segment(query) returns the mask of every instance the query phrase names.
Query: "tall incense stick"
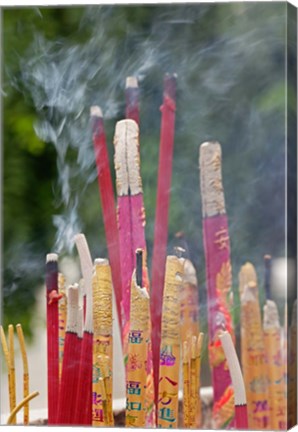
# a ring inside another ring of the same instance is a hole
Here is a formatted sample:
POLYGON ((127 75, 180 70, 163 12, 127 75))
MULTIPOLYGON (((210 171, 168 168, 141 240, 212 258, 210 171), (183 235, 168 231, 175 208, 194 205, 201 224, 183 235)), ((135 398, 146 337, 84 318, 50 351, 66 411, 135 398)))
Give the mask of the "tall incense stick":
POLYGON ((64 346, 67 316, 67 301, 65 287, 65 278, 63 274, 59 272, 58 277, 58 284, 59 292, 62 296, 59 301, 58 308, 58 313, 59 335, 59 378, 61 378, 64 347, 64 346))
POLYGON ((233 335, 233 326, 230 310, 232 306, 230 299, 232 280, 228 226, 222 180, 221 163, 221 148, 219 142, 205 142, 200 147, 200 155, 199 160, 200 170, 204 244, 206 267, 206 276, 208 307, 209 349, 209 361, 212 371, 212 377, 214 396, 213 416, 216 421, 214 426, 221 429, 233 421, 233 412, 230 412, 230 406, 233 406, 231 398, 226 397, 232 394, 231 379, 218 337, 223 325, 233 335))
POLYGON ((122 311, 121 307, 122 301, 122 287, 120 267, 120 258, 119 245, 118 228, 117 224, 115 200, 113 186, 106 141, 102 111, 99 106, 93 106, 91 109, 91 115, 93 135, 93 139, 95 154, 98 177, 98 181, 103 217, 106 239, 110 263, 112 272, 113 286, 115 294, 118 317, 121 328, 122 326, 122 311))
POLYGON ((58 254, 47 254, 46 261, 46 288, 47 294, 46 298, 47 304, 47 349, 48 371, 48 425, 56 424, 56 419, 58 402, 59 388, 59 339, 58 316, 58 300, 60 299, 58 291, 58 254))
MULTIPOLYGON (((28 361, 25 342, 24 336, 21 324, 17 324, 16 327, 21 353, 23 365, 23 398, 26 398, 29 394, 29 376, 28 361)), ((24 404, 24 414, 23 419, 25 425, 29 424, 29 403, 24 404)))
POLYGON ((157 186, 156 211, 155 217, 153 250, 152 265, 152 287, 151 300, 152 332, 153 336, 152 343, 154 378, 156 405, 157 405, 159 374, 159 353, 161 337, 161 322, 162 302, 164 285, 168 232, 168 218, 169 212, 173 153, 175 125, 176 95, 176 75, 172 75, 166 74, 164 78, 163 103, 161 107, 162 116, 161 121, 159 158, 157 186))

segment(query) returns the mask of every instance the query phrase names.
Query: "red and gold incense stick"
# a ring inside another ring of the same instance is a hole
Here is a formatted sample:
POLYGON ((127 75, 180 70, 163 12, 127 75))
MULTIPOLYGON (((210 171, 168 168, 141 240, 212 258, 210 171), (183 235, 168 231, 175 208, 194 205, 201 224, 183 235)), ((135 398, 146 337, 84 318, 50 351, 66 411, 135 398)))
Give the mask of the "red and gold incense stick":
POLYGON ((108 260, 104 259, 95 259, 95 271, 93 277, 93 328, 94 332, 93 337, 93 366, 92 389, 92 426, 109 426, 113 425, 113 420, 108 413, 112 413, 112 393, 108 394, 107 390, 111 391, 112 387, 112 361, 113 357, 112 342, 112 288, 111 271, 108 260), (109 377, 109 389, 106 384, 104 395, 100 379, 104 379, 109 377), (106 412, 104 412, 103 400, 105 400, 106 412), (108 373, 105 372, 107 367, 108 373), (108 363, 105 365, 106 359, 108 363))
POLYGON ((157 406, 157 400, 159 377, 159 355, 161 336, 161 321, 162 303, 164 285, 168 231, 168 216, 169 212, 173 154, 175 125, 176 97, 176 75, 165 74, 164 80, 163 103, 161 107, 162 116, 161 123, 159 160, 157 186, 157 193, 153 248, 152 267, 152 286, 151 301, 152 333, 154 336, 152 343, 154 378, 156 404, 157 406))
POLYGON ((115 294, 118 317, 119 323, 122 329, 122 311, 121 307, 122 301, 122 287, 120 267, 120 261, 119 242, 114 193, 108 155, 102 112, 98 106, 93 106, 91 109, 91 115, 93 135, 93 139, 98 177, 98 181, 103 217, 106 239, 110 263, 112 272, 113 286, 115 294))
POLYGON ((130 322, 130 328, 128 346, 127 381, 126 382, 126 396, 127 400, 126 407, 126 427, 146 427, 146 377, 147 373, 146 368, 148 350, 147 346, 148 342, 149 322, 149 296, 147 290, 137 283, 135 272, 132 277, 131 289, 130 322))
POLYGON ((133 76, 129 76, 126 80, 126 87, 125 92, 126 106, 125 115, 126 119, 130 119, 134 120, 139 126, 140 121, 139 106, 139 91, 138 82, 137 78, 133 76))
POLYGON ((247 406, 245 386, 239 362, 233 341, 228 331, 222 331, 219 336, 227 361, 234 390, 235 416, 235 425, 237 430, 248 429, 248 421, 247 406))
POLYGON ((84 325, 83 339, 81 343, 81 352, 78 376, 78 385, 76 401, 75 418, 75 424, 80 425, 92 425, 92 356, 93 334, 93 326, 92 313, 93 309, 92 286, 92 282, 93 264, 89 248, 84 234, 78 234, 75 238, 75 242, 79 253, 80 259, 81 269, 84 279, 84 283, 86 294, 86 313, 84 325))
POLYGON ((160 353, 159 385, 158 388, 158 428, 177 428, 178 424, 178 400, 179 378, 180 356, 180 299, 179 294, 183 279, 183 259, 173 256, 168 256, 166 263, 165 285, 163 294, 162 321, 160 353))
POLYGON ((58 405, 59 385, 59 340, 58 317, 58 302, 60 298, 58 291, 58 254, 47 254, 46 263, 46 286, 47 318, 47 350, 48 372, 48 425, 56 424, 57 409, 58 405))
POLYGON ((78 377, 80 353, 81 346, 78 339, 79 315, 78 311, 79 309, 79 292, 78 285, 68 287, 67 324, 65 336, 64 352, 61 379, 59 393, 59 400, 57 414, 57 424, 62 425, 68 425, 75 424, 75 409, 77 390, 78 377))
POLYGON ((231 398, 233 391, 231 385, 231 379, 222 348, 218 338, 219 333, 223 325, 233 335, 233 328, 231 314, 231 302, 230 297, 232 282, 229 235, 222 180, 221 165, 221 148, 219 142, 206 142, 200 146, 200 171, 204 245, 206 265, 206 276, 208 307, 209 349, 209 361, 212 371, 212 378, 214 394, 214 400, 213 415, 215 428, 223 428, 229 425, 233 420, 234 414, 232 409, 233 403, 231 398))
POLYGON ((263 319, 264 339, 266 359, 266 367, 268 379, 268 387, 270 418, 270 427, 274 430, 286 430, 287 426, 287 410, 286 401, 287 395, 284 377, 284 370, 281 339, 281 330, 278 312, 276 304, 271 300, 267 300, 263 308, 264 312, 263 319))
POLYGON ((67 313, 67 300, 65 290, 65 278, 63 274, 59 272, 58 277, 58 286, 59 292, 62 296, 59 301, 58 308, 58 313, 59 335, 59 378, 61 378, 64 347, 65 333, 66 329, 67 313))

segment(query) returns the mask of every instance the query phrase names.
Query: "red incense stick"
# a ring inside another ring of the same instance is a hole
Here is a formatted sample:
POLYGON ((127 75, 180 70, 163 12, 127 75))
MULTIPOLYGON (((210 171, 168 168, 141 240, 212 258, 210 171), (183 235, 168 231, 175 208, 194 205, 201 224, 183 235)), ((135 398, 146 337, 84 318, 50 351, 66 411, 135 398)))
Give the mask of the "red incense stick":
POLYGON ((230 297, 232 282, 230 255, 230 246, 227 220, 222 182, 221 165, 221 148, 218 142, 206 142, 200 146, 200 169, 204 243, 206 266, 206 276, 208 307, 209 355, 209 361, 212 371, 212 376, 214 395, 214 403, 213 414, 216 419, 218 428, 223 428, 233 420, 233 414, 223 406, 231 403, 231 399, 226 396, 232 394, 230 373, 226 365, 226 360, 222 357, 220 344, 218 336, 223 326, 233 335, 232 321, 230 310, 232 306, 230 297))
POLYGON ((120 325, 122 325, 121 319, 122 315, 121 309, 122 297, 122 287, 120 267, 120 257, 119 246, 118 229, 116 215, 114 195, 107 148, 102 112, 98 106, 93 106, 91 109, 91 115, 93 135, 93 139, 95 154, 98 176, 98 181, 102 208, 106 239, 112 274, 113 285, 115 294, 118 316, 120 325))
POLYGON ((84 279, 86 294, 86 315, 84 324, 84 328, 78 377, 78 386, 76 398, 75 423, 79 425, 92 425, 92 367, 93 345, 93 330, 92 311, 93 307, 92 292, 92 280, 93 264, 89 248, 84 234, 79 234, 75 236, 75 242, 79 253, 80 259, 81 269, 84 279))
POLYGON ((152 326, 152 333, 154 337, 152 341, 155 391, 156 398, 158 394, 159 370, 159 354, 161 334, 161 317, 166 258, 168 233, 168 215, 169 211, 173 153, 175 122, 176 98, 176 75, 165 74, 164 83, 163 104, 161 108, 162 115, 161 122, 160 147, 157 187, 157 194, 153 249, 152 268, 152 283, 151 304, 152 326))
POLYGON ((247 403, 245 387, 244 381, 239 362, 233 342, 230 333, 224 330, 219 336, 227 361, 231 377, 234 390, 235 412, 235 422, 236 430, 248 429, 248 422, 247 403))
POLYGON ((59 333, 58 324, 58 302, 59 298, 58 289, 58 254, 47 254, 46 261, 46 290, 47 312, 47 351, 48 373, 48 424, 51 425, 56 424, 56 418, 58 402, 59 384, 59 352, 58 331, 59 333))
POLYGON ((64 352, 61 377, 57 415, 57 424, 62 425, 69 425, 74 424, 74 417, 77 390, 79 362, 81 345, 78 336, 78 305, 79 293, 78 286, 69 286, 68 291, 67 318, 67 326, 65 336, 64 352))
POLYGON ((125 115, 126 119, 131 119, 135 121, 139 125, 140 121, 139 114, 139 91, 137 78, 133 76, 129 76, 131 77, 127 77, 126 82, 125 98, 126 100, 126 110, 125 115))

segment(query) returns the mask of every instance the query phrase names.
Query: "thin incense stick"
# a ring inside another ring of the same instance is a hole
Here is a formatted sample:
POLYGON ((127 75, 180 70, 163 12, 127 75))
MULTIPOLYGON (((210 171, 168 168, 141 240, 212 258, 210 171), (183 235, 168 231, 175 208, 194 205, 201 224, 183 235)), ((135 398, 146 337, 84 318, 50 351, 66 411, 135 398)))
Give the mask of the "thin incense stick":
POLYGON ((16 416, 16 415, 23 407, 29 403, 28 402, 40 394, 38 393, 40 392, 36 391, 30 394, 19 403, 13 410, 10 414, 7 421, 7 425, 16 424, 14 423, 16 416))
POLYGON ((93 333, 93 323, 92 314, 93 308, 92 285, 92 281, 93 265, 91 255, 85 235, 81 233, 75 236, 75 242, 79 254, 81 270, 83 276, 86 295, 86 309, 84 325, 83 339, 81 343, 81 352, 79 370, 76 402, 75 419, 75 423, 79 425, 92 425, 92 355, 93 333))
MULTIPOLYGON (((11 397, 13 410, 15 408, 16 404, 16 392, 15 371, 15 363, 14 342, 14 328, 12 324, 11 323, 8 327, 8 343, 9 359, 11 382, 11 397)), ((13 421, 12 419, 12 424, 16 424, 16 419, 15 417, 13 421)))
POLYGON ((248 414, 248 421, 249 429, 269 429, 268 393, 267 380, 265 365, 265 350, 260 308, 257 292, 257 287, 255 282, 250 282, 244 288, 241 298, 241 332, 244 336, 245 340, 245 350, 242 350, 242 366, 247 398, 248 414), (257 410, 256 407, 262 407, 257 410))
POLYGON ((7 366, 8 374, 8 390, 9 400, 10 412, 12 412, 14 408, 13 405, 13 392, 12 387, 11 370, 9 352, 7 343, 4 331, 2 326, 1 324, 0 329, 1 342, 4 355, 7 366))
POLYGON ((47 303, 47 350, 48 372, 48 425, 56 424, 56 419, 58 402, 59 386, 59 344, 58 313, 58 302, 60 298, 58 291, 58 254, 47 254, 46 261, 46 289, 47 295, 46 299, 47 303))
POLYGON ((68 297, 67 324, 66 330, 63 362, 61 379, 59 393, 59 400, 57 414, 57 423, 60 425, 69 425, 74 424, 74 414, 76 401, 79 365, 80 354, 78 340, 78 329, 79 325, 78 321, 79 297, 79 290, 77 285, 68 287, 68 297))
POLYGON ((246 396, 245 386, 239 362, 231 335, 227 331, 223 331, 219 336, 227 361, 231 377, 234 390, 235 410, 235 425, 238 430, 244 429, 248 429, 247 403, 246 396))
POLYGON ((287 427, 287 421, 286 391, 284 377, 283 378, 284 368, 281 349, 281 330, 278 312, 276 304, 271 300, 267 300, 263 308, 264 312, 263 319, 264 338, 266 357, 266 367, 268 379, 268 388, 270 417, 270 427, 274 430, 285 430, 287 427))
POLYGON ((183 343, 183 418, 184 428, 189 428, 190 406, 190 380, 189 359, 189 353, 188 342, 185 340, 183 343))
POLYGON ((126 107, 125 115, 126 119, 130 119, 134 120, 139 126, 140 121, 139 106, 139 91, 138 82, 137 78, 133 76, 130 76, 126 78, 126 87, 125 91, 126 107))
POLYGON ((98 181, 103 217, 107 246, 112 273, 113 285, 115 294, 118 317, 121 328, 122 328, 122 311, 121 307, 122 301, 122 285, 120 267, 120 261, 119 242, 114 193, 112 179, 106 142, 102 111, 98 106, 93 106, 91 109, 91 115, 94 147, 98 177, 98 181))
POLYGON ((183 273, 183 260, 175 256, 168 256, 166 263, 165 285, 163 295, 162 318, 162 326, 160 352, 160 361, 158 395, 158 427, 167 428, 176 428, 178 420, 178 399, 179 377, 180 353, 180 305, 179 292, 181 289, 183 273))
POLYGON ((172 75, 166 74, 164 78, 163 103, 161 107, 162 116, 161 123, 158 173, 157 186, 156 211, 155 215, 154 236, 152 266, 152 287, 151 300, 152 332, 154 335, 152 342, 153 362, 155 393, 155 403, 157 403, 159 376, 159 355, 161 336, 161 322, 162 302, 164 285, 168 231, 168 216, 169 212, 173 154, 175 123, 176 97, 176 75, 172 75))
POLYGON ((271 255, 265 255, 264 258, 265 276, 265 281, 264 285, 265 287, 266 299, 271 299, 271 272, 272 260, 271 255))
POLYGON ((288 419, 287 428, 290 428, 297 424, 297 298, 293 305, 291 315, 291 320, 289 330, 289 347, 288 370, 288 419))
POLYGON ((189 340, 193 336, 198 337, 199 333, 199 311, 198 290, 198 286, 196 272, 195 268, 190 260, 186 259, 184 266, 184 272, 183 285, 181 293, 181 338, 182 342, 189 340))
POLYGON ((59 293, 62 296, 58 304, 58 313, 59 335, 59 380, 61 377, 64 347, 65 333, 66 329, 67 313, 67 301, 65 289, 65 278, 63 274, 59 272, 58 277, 58 285, 59 293))
MULTIPOLYGON (((108 410, 107 401, 112 401, 112 395, 103 395, 101 381, 106 376, 105 366, 100 360, 107 356, 109 362, 108 365, 110 381, 112 378, 112 361, 113 357, 112 322, 112 288, 111 271, 108 260, 99 258, 95 260, 95 269, 93 277, 93 327, 94 331, 93 338, 93 368, 92 391, 93 398, 92 403, 92 426, 101 426, 108 425, 114 420, 107 417, 108 410), (103 402, 105 400, 107 412, 102 412, 105 408, 103 402)), ((112 388, 112 381, 109 386, 112 388)))
POLYGON ((193 335, 190 339, 190 413, 189 426, 192 430, 196 428, 196 417, 198 401, 198 387, 196 361, 196 353, 197 337, 193 335))
POLYGON ((205 142, 200 147, 199 163, 203 220, 203 232, 206 267, 206 275, 208 310, 209 348, 209 361, 212 373, 212 379, 214 394, 213 416, 215 428, 223 428, 228 425, 232 425, 234 415, 230 408, 234 406, 231 399, 232 392, 231 379, 218 337, 219 332, 223 325, 233 336, 233 325, 230 311, 232 306, 230 296, 232 284, 232 278, 230 254, 230 245, 221 169, 221 145, 217 142, 205 142))
MULTIPOLYGON (((28 361, 25 342, 22 328, 21 324, 17 324, 16 327, 19 342, 21 353, 23 365, 23 398, 26 398, 29 394, 29 374, 28 361)), ((28 403, 24 405, 24 414, 23 421, 25 425, 29 424, 29 403, 28 403)))
POLYGON ((102 372, 106 397, 107 403, 107 425, 110 426, 114 426, 114 421, 113 410, 112 401, 113 403, 112 397, 113 393, 112 388, 112 377, 110 373, 110 369, 111 361, 109 357, 110 356, 100 354, 98 357, 102 372))
POLYGON ((149 308, 150 302, 148 293, 146 289, 137 284, 135 272, 132 277, 131 288, 131 302, 130 309, 131 313, 130 320, 130 328, 128 346, 127 380, 126 387, 126 427, 145 427, 146 423, 146 376, 147 348, 149 325, 149 308))
POLYGON ((201 382, 200 378, 201 366, 201 355, 204 336, 205 335, 201 332, 198 337, 197 339, 196 354, 196 366, 197 386, 197 395, 198 399, 197 404, 196 425, 197 428, 200 428, 202 424, 202 414, 201 401, 200 392, 201 382))

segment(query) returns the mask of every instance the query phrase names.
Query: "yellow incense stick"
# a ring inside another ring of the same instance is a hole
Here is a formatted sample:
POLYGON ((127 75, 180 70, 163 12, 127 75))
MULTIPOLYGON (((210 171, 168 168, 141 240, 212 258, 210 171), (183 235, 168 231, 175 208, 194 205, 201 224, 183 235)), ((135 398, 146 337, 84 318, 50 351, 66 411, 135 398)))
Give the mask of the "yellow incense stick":
POLYGON ((198 286, 197 282, 196 271, 193 265, 190 260, 186 259, 184 265, 184 269, 183 286, 181 292, 181 339, 182 343, 187 340, 190 340, 192 336, 198 336, 199 332, 199 316, 198 309, 199 311, 198 294, 198 286))
POLYGON ((192 429, 196 428, 196 415, 197 411, 198 393, 197 383, 196 366, 196 350, 197 340, 196 336, 192 336, 191 340, 190 351, 190 412, 189 427, 192 429))
POLYGON ((64 348, 65 335, 67 318, 67 301, 65 287, 65 277, 62 273, 58 273, 58 287, 59 293, 63 296, 59 301, 58 306, 58 310, 59 332, 59 378, 61 378, 63 358, 64 348))
POLYGON ((277 307, 273 301, 269 300, 268 299, 264 307, 264 338, 267 364, 266 367, 268 373, 269 389, 269 399, 271 426, 272 430, 283 430, 287 429, 286 420, 287 420, 286 393, 284 377, 283 378, 284 370, 281 348, 281 330, 277 307))
POLYGON ((126 427, 145 427, 146 423, 146 383, 147 373, 146 369, 148 348, 147 346, 149 326, 149 306, 150 308, 149 297, 146 288, 138 287, 136 281, 136 275, 134 271, 132 278, 131 287, 130 316, 130 330, 128 340, 128 353, 126 395, 127 399, 126 408, 126 427))
POLYGON ((110 426, 114 426, 113 408, 112 405, 112 380, 110 374, 110 360, 108 356, 99 355, 98 357, 99 359, 99 363, 102 364, 101 370, 103 371, 103 376, 105 389, 107 405, 107 425, 110 426))
POLYGON ((188 342, 184 340, 183 347, 183 414, 184 426, 185 428, 189 428, 189 419, 190 415, 189 411, 190 401, 190 383, 189 362, 189 353, 188 342))
POLYGON ((158 398, 158 427, 165 428, 176 428, 178 423, 178 399, 179 377, 180 355, 180 293, 183 281, 183 268, 184 260, 175 256, 168 256, 166 262, 165 282, 163 298, 162 313, 161 336, 160 358, 158 398))
POLYGON ((101 354, 108 357, 109 377, 110 382, 109 389, 112 390, 112 300, 112 293, 111 270, 107 259, 95 259, 95 269, 92 280, 93 302, 93 382, 92 391, 93 395, 92 412, 92 422, 93 426, 102 426, 112 424, 114 420, 104 417, 104 405, 106 410, 108 410, 107 400, 112 404, 112 394, 105 395, 105 403, 103 405, 102 385, 100 380, 104 378, 104 364, 100 361, 104 358, 98 356, 101 354))
POLYGON ((13 410, 10 414, 8 418, 7 423, 8 425, 12 424, 16 424, 14 423, 15 421, 16 415, 23 407, 24 406, 29 403, 28 402, 40 394, 38 393, 40 392, 36 391, 30 394, 19 403, 13 410))
MULTIPOLYGON (((23 332, 21 324, 17 324, 16 327, 19 342, 21 353, 23 364, 23 398, 25 399, 29 394, 29 373, 28 362, 25 343, 23 332)), ((24 404, 24 423, 25 425, 29 424, 29 403, 24 404)))
MULTIPOLYGON (((12 410, 15 408, 16 404, 16 392, 15 371, 15 362, 14 341, 14 328, 12 324, 11 323, 8 327, 8 343, 9 357, 10 361, 9 363, 10 367, 11 387, 10 389, 11 393, 12 410)), ((13 419, 12 420, 12 424, 16 424, 16 418, 15 418, 13 419)))
POLYGON ((198 398, 197 405, 196 426, 196 427, 201 428, 202 418, 201 399, 200 395, 201 379, 200 381, 201 363, 201 355, 204 336, 205 335, 201 332, 198 337, 197 339, 196 354, 196 366, 197 386, 197 394, 198 398))

